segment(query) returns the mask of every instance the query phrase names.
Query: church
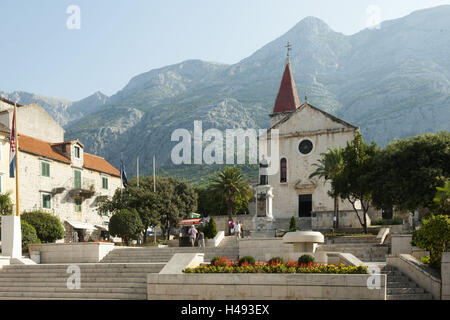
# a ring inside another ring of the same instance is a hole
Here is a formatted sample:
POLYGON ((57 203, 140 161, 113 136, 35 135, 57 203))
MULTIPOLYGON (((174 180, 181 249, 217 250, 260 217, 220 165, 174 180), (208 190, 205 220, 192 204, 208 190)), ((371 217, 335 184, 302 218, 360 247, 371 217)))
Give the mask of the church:
MULTIPOLYGON (((269 140, 271 130, 277 129, 279 136, 279 159, 270 158, 270 162, 278 161, 276 173, 268 175, 266 184, 271 187, 270 198, 271 213, 275 228, 286 229, 292 216, 297 220, 297 228, 301 230, 328 230, 334 226, 334 199, 326 193, 331 189, 330 182, 318 177, 308 178, 316 169, 314 165, 321 157, 320 153, 326 153, 329 148, 345 147, 348 142, 352 141, 359 128, 328 113, 309 103, 306 96, 302 105, 298 96, 292 72, 290 60, 288 55, 278 92, 270 118, 270 128, 268 132, 269 140)), ((339 228, 356 228, 361 227, 353 208, 348 201, 339 200, 339 228)))

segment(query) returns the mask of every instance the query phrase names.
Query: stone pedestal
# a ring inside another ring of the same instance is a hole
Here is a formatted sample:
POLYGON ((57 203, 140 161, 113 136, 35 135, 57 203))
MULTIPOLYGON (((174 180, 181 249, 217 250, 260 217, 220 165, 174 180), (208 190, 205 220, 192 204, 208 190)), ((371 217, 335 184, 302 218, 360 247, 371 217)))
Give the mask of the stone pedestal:
POLYGON ((22 249, 21 226, 20 217, 12 215, 8 216, 1 216, 2 228, 2 256, 8 256, 11 258, 22 258, 22 249))
POLYGON ((254 230, 252 231, 251 236, 253 238, 270 238, 275 237, 275 229, 273 225, 274 220, 272 212, 272 203, 273 195, 272 190, 273 188, 269 185, 258 185, 256 188, 256 213, 253 219, 254 230))

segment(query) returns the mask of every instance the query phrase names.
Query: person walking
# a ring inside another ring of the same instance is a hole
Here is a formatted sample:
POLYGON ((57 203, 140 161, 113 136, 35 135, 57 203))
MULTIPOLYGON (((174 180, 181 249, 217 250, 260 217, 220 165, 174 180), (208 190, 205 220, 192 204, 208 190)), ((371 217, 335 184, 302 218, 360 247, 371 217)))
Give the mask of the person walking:
POLYGON ((205 247, 205 237, 203 231, 200 230, 198 233, 198 246, 201 247, 205 247))
POLYGON ((239 219, 240 231, 240 237, 243 238, 244 238, 243 225, 241 221, 239 219))
POLYGON ((235 224, 234 228, 234 232, 236 236, 237 239, 239 239, 241 234, 241 225, 240 220, 239 222, 235 224))
POLYGON ((195 240, 198 232, 195 227, 196 226, 192 225, 191 226, 188 232, 192 248, 195 244, 195 240))

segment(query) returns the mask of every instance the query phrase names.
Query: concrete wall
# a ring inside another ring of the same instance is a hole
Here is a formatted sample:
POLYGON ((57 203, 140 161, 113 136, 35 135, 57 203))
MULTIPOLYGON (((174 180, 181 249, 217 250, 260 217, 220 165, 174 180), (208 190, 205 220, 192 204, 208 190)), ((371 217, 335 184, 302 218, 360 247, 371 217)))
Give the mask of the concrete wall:
POLYGON ((386 261, 387 265, 391 265, 399 269, 403 273, 405 274, 415 282, 421 287, 430 293, 431 293, 434 299, 441 299, 441 279, 438 278, 438 275, 433 275, 429 272, 426 271, 426 266, 409 254, 400 254, 397 256, 392 255, 386 257, 386 261))
POLYGON ((441 267, 441 271, 442 287, 441 296, 442 300, 450 300, 450 252, 444 252, 442 258, 441 267))
POLYGON ((370 275, 317 274, 147 274, 147 295, 149 300, 273 300, 386 300, 386 275, 380 275, 381 279, 380 289, 369 289, 367 285, 370 275))
POLYGON ((410 234, 391 234, 391 251, 392 255, 406 254, 410 254, 412 251, 412 247, 411 243, 412 239, 412 235, 410 234))
POLYGON ((65 244, 61 243, 47 244, 33 244, 29 245, 29 251, 31 255, 33 251, 40 251, 40 263, 44 264, 61 263, 96 263, 103 259, 110 251, 114 249, 114 244, 110 243, 101 243, 88 242, 84 243, 77 243, 65 244))

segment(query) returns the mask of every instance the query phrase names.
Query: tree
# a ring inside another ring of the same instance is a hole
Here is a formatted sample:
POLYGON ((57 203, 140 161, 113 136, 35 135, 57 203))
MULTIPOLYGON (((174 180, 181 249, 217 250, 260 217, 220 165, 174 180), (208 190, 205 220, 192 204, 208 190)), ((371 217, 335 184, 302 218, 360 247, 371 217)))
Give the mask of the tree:
POLYGON ((414 232, 413 237, 413 244, 430 252, 430 265, 439 269, 441 264, 442 253, 448 250, 450 242, 450 217, 443 215, 431 215, 427 218, 423 218, 423 223, 422 227, 414 232))
POLYGON ((128 245, 131 240, 136 240, 144 228, 144 227, 137 211, 133 208, 134 209, 123 209, 114 214, 111 218, 109 222, 109 232, 112 236, 116 236, 121 237, 124 243, 128 245))
POLYGON ((30 212, 26 212, 21 215, 21 219, 31 225, 36 231, 36 233, 41 242, 46 243, 51 243, 56 241, 56 240, 64 238, 65 232, 60 220, 56 217, 44 212, 38 211, 34 211, 30 212))
POLYGON ((13 206, 12 202, 10 198, 10 193, 0 193, 0 215, 11 215, 13 212, 13 206))
MULTIPOLYGON (((338 147, 333 149, 329 148, 327 153, 322 153, 320 154, 322 158, 317 161, 319 162, 312 165, 318 168, 308 177, 311 178, 317 176, 320 178, 324 178, 324 184, 328 181, 333 181, 336 177, 343 169, 343 163, 342 148, 338 147)), ((339 199, 337 194, 332 185, 332 189, 328 193, 334 200, 334 217, 336 217, 336 229, 339 225, 339 199)))
POLYGON ((289 228, 289 232, 293 232, 297 231, 297 229, 296 220, 294 216, 292 216, 290 221, 289 228))
POLYGON ((22 244, 22 248, 26 250, 28 249, 28 244, 39 243, 40 243, 40 241, 38 237, 35 229, 32 225, 21 219, 21 226, 22 244))
POLYGON ((436 188, 444 187, 446 181, 450 176, 450 132, 440 132, 438 133, 421 135, 409 138, 396 140, 388 145, 375 156, 373 164, 372 193, 373 204, 379 208, 390 208, 394 205, 398 210, 412 211, 422 208, 427 208, 431 211, 436 212, 436 204, 433 200, 436 194, 436 188))
POLYGON ((252 195, 252 192, 248 184, 245 180, 240 168, 234 167, 225 167, 223 170, 219 171, 216 177, 212 181, 210 187, 212 191, 216 193, 221 195, 225 202, 227 209, 228 218, 232 219, 233 210, 233 206, 238 203, 241 207, 243 203, 248 203, 248 202, 252 195))
POLYGON ((450 179, 447 179, 446 183, 445 183, 444 187, 436 187, 437 192, 433 200, 436 205, 436 211, 439 213, 443 214, 450 215, 450 179))
POLYGON ((351 143, 347 143, 347 145, 342 152, 343 164, 343 169, 337 173, 332 182, 333 193, 341 198, 346 199, 350 202, 365 233, 367 233, 367 212, 370 206, 371 196, 372 192, 371 185, 373 182, 373 159, 379 150, 374 142, 369 146, 364 142, 360 133, 358 132, 351 143), (357 209, 356 202, 361 204, 361 209, 357 209), (359 210, 362 212, 362 218, 360 215, 359 210))

